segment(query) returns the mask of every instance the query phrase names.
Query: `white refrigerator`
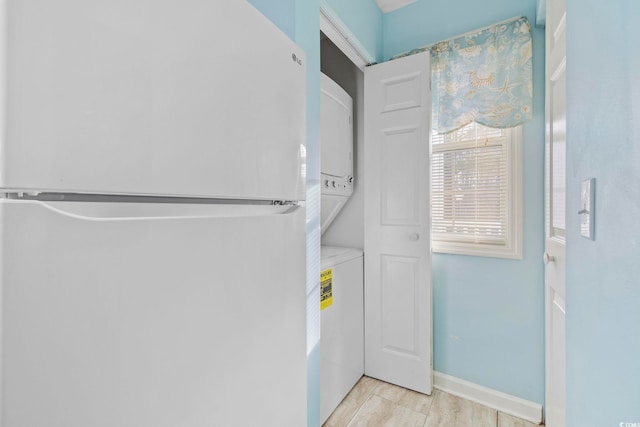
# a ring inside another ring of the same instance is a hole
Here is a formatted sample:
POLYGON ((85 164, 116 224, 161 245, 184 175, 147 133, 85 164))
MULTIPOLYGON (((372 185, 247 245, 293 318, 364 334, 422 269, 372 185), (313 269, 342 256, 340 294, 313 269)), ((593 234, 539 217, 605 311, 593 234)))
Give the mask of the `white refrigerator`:
POLYGON ((0 0, 0 325, 0 427, 119 427, 306 426, 305 249, 304 167, 305 109, 305 60, 303 51, 244 0, 0 0))

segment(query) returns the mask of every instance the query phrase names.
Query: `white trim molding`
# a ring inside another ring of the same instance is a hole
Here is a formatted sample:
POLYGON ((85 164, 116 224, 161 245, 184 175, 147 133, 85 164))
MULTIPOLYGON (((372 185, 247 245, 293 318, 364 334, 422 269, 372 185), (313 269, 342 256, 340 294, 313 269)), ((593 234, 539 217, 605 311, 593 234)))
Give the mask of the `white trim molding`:
POLYGON ((546 25, 546 0, 537 0, 536 15, 536 26, 539 27, 544 28, 546 25))
POLYGON ((320 5, 320 30, 349 58, 359 69, 363 70, 366 66, 375 62, 375 58, 366 49, 344 23, 328 4, 325 0, 321 0, 320 5))
POLYGON ((376 0, 376 2, 383 13, 387 13, 408 5, 417 1, 418 0, 376 0))
POLYGON ((444 392, 475 402, 502 412, 537 424, 541 424, 543 419, 543 409, 541 404, 523 399, 451 376, 438 372, 434 371, 434 387, 444 392))

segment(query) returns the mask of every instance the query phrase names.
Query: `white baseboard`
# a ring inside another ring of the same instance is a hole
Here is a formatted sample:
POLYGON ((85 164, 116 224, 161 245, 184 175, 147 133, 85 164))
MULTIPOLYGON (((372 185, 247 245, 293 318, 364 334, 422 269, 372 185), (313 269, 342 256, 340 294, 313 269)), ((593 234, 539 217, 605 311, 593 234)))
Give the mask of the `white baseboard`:
POLYGON ((538 424, 542 424, 542 405, 482 386, 454 377, 438 372, 434 372, 434 387, 440 390, 486 406, 516 417, 538 424))

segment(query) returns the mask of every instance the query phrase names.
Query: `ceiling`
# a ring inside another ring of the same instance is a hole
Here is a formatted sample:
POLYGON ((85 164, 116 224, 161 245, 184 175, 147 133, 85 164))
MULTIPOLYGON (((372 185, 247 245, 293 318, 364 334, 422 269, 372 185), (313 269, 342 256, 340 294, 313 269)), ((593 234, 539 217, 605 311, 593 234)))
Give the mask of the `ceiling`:
POLYGON ((376 2, 382 11, 383 13, 387 13, 407 5, 413 3, 418 0, 376 0, 376 2))

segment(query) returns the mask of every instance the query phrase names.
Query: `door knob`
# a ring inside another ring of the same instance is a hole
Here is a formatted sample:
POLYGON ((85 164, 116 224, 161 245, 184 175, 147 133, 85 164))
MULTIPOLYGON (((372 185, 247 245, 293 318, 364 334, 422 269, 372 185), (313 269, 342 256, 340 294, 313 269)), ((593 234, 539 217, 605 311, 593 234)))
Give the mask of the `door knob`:
POLYGON ((555 262, 555 257, 550 255, 546 252, 545 252, 543 256, 543 261, 545 265, 555 262))
POLYGON ((420 237, 421 236, 417 233, 412 233, 409 237, 410 240, 413 241, 418 241, 420 237))

